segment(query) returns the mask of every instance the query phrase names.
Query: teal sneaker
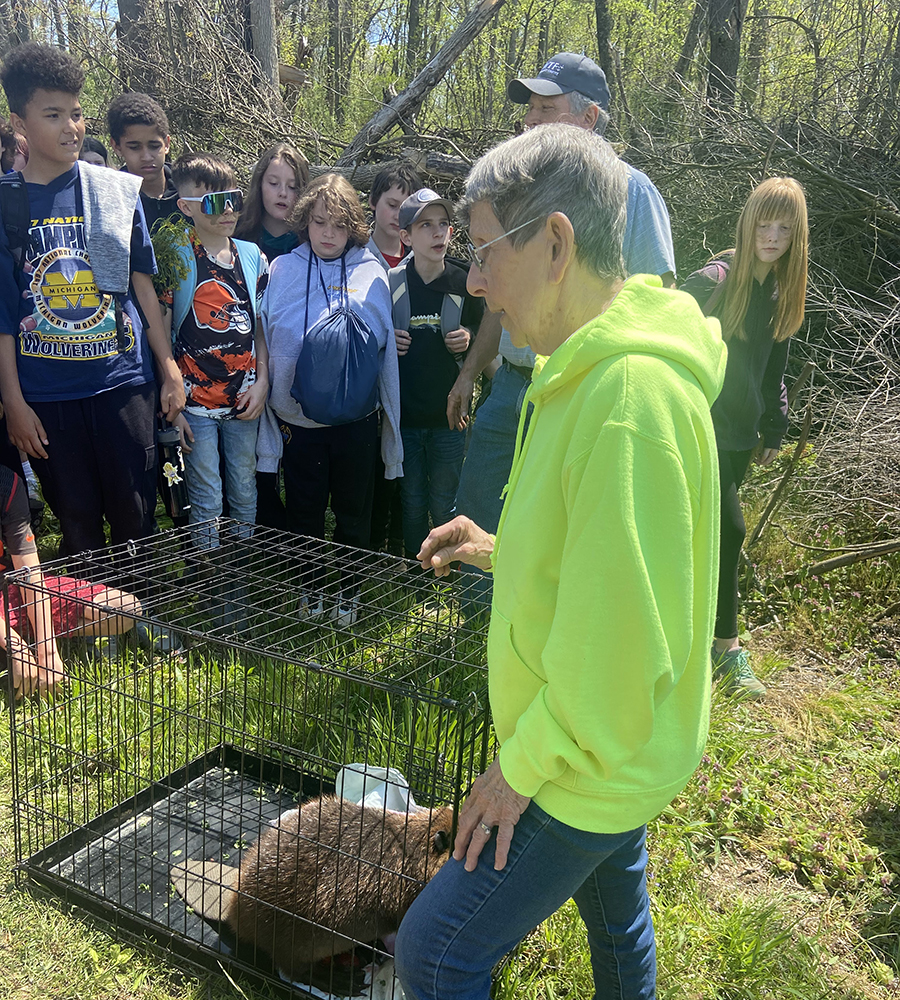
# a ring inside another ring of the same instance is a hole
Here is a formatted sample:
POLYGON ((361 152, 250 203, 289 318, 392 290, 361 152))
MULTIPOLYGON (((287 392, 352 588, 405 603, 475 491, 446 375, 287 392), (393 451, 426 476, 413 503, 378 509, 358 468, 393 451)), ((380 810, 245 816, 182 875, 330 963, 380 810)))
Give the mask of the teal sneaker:
POLYGON ((726 693, 737 694, 753 700, 762 700, 766 694, 766 687, 754 674, 746 651, 742 647, 719 654, 713 646, 711 653, 714 679, 719 680, 726 693))

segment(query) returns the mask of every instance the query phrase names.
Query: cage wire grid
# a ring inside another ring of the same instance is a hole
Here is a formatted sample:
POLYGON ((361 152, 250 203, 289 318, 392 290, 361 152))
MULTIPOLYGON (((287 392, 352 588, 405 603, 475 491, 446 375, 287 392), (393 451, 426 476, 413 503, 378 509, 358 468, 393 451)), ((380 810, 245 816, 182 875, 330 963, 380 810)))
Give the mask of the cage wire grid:
MULTIPOLYGON (((197 526, 174 529, 144 540, 44 563, 42 582, 19 570, 4 578, 4 613, 10 625, 10 590, 16 586, 25 604, 51 595, 53 577, 66 576, 113 588, 135 597, 100 624, 94 639, 61 629, 58 640, 69 678, 57 698, 12 706, 11 737, 17 878, 98 915, 128 935, 150 932, 159 944, 200 966, 224 963, 283 987, 274 934, 290 920, 289 941, 303 941, 290 978, 344 996, 362 987, 362 966, 380 960, 398 914, 433 871, 436 822, 428 812, 398 825, 386 803, 364 811, 379 821, 370 830, 351 806, 329 799, 340 767, 352 762, 393 769, 405 776, 417 804, 435 810, 452 839, 460 799, 495 751, 488 715, 484 610, 477 579, 460 573, 449 583, 406 571, 401 559, 220 518, 201 527, 219 542, 214 549, 197 549, 197 526), (303 803, 323 818, 286 838, 287 854, 318 872, 311 882, 263 907, 269 939, 237 940, 229 922, 203 913, 212 889, 225 900, 235 870, 279 816, 303 803), (175 884, 173 871, 192 862, 196 899, 175 884)), ((70 596, 81 618, 91 609, 88 597, 70 596)))

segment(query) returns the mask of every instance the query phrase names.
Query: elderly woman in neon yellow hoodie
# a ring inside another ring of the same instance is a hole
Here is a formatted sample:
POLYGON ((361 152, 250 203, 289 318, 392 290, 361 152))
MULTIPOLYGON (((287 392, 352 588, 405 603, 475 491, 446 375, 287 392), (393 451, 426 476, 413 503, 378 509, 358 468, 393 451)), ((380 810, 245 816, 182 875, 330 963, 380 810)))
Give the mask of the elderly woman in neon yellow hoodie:
POLYGON ((646 824, 684 787, 702 755, 708 729, 711 643, 718 553, 718 486, 715 438, 709 410, 723 383, 726 353, 716 320, 705 318, 689 295, 661 288, 658 277, 624 277, 621 252, 627 181, 624 169, 604 139, 568 125, 546 125, 494 148, 474 166, 461 205, 472 239, 469 292, 483 296, 519 345, 528 344, 539 356, 519 430, 519 442, 496 539, 462 516, 431 532, 418 556, 423 566, 443 576, 456 559, 494 572, 488 655, 491 708, 501 752, 474 785, 462 811, 453 857, 430 882, 404 920, 397 941, 397 970, 408 995, 416 999, 488 1000, 491 969, 523 936, 572 896, 587 925, 596 997, 647 1000, 655 996, 655 946, 646 885, 646 824))

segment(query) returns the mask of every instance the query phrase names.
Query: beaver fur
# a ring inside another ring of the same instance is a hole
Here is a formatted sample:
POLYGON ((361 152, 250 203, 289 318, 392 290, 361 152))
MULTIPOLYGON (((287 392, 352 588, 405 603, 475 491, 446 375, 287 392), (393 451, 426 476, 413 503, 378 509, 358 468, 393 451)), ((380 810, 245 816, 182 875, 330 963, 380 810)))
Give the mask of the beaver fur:
POLYGON ((283 813, 275 825, 264 831, 242 860, 235 890, 223 917, 241 946, 264 951, 286 977, 296 981, 308 974, 312 962, 351 949, 355 942, 371 942, 395 933, 403 917, 422 888, 449 857, 453 810, 450 806, 408 814, 379 808, 366 808, 333 796, 324 796, 303 802, 299 808, 283 813))

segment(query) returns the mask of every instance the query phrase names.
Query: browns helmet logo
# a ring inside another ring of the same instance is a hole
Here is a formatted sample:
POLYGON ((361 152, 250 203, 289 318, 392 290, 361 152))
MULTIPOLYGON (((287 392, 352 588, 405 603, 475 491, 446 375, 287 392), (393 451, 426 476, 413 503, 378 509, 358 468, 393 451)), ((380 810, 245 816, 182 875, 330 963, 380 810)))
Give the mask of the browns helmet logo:
POLYGON ((241 307, 228 286, 214 279, 210 279, 198 284, 193 301, 193 314, 198 327, 211 329, 218 332, 225 332, 231 329, 240 334, 250 333, 251 322, 247 311, 241 307))

